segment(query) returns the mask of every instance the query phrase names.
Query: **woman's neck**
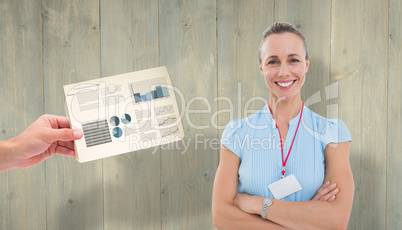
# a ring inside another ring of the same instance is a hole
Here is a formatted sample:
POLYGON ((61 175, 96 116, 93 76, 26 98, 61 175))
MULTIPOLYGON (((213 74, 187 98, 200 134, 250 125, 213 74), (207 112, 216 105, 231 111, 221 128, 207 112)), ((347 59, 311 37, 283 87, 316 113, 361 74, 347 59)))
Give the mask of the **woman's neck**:
POLYGON ((303 104, 300 95, 300 93, 296 94, 292 99, 287 100, 279 99, 275 96, 271 94, 269 101, 269 105, 272 112, 273 116, 276 121, 281 123, 283 122, 287 123, 292 119, 297 116, 301 109, 303 104))

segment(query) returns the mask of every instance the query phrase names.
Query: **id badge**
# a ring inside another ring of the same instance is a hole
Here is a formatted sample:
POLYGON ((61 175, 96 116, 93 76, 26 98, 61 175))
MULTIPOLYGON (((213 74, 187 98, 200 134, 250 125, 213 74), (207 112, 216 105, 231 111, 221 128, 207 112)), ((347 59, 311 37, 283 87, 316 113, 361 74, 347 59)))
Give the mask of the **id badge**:
POLYGON ((275 199, 281 199, 298 191, 302 190, 301 186, 294 175, 295 174, 292 174, 271 184, 268 187, 273 195, 275 199))

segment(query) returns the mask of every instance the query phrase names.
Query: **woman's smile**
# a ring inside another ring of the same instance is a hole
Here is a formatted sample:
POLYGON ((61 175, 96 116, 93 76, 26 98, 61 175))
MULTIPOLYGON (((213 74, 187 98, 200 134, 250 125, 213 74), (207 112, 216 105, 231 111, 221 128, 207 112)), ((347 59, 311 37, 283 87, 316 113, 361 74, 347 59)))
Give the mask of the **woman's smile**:
POLYGON ((261 72, 270 91, 270 97, 278 99, 282 98, 286 100, 292 100, 296 97, 299 97, 301 87, 303 86, 305 75, 308 70, 310 60, 305 58, 306 56, 306 51, 303 45, 303 39, 292 33, 282 33, 280 34, 273 34, 265 39, 260 51, 261 57, 261 63, 259 63, 261 72))
POLYGON ((296 81, 297 80, 292 80, 288 81, 276 81, 275 84, 279 86, 280 89, 286 90, 292 87, 293 85, 296 81))

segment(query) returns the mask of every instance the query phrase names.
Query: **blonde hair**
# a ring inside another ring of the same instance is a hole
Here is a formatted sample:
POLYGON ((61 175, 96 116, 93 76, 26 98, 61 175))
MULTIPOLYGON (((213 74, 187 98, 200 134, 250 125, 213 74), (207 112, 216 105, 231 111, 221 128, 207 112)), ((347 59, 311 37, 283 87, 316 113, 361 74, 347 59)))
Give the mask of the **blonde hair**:
POLYGON ((264 42, 266 38, 270 35, 275 34, 279 34, 287 32, 292 33, 300 37, 303 41, 306 53, 305 59, 308 60, 309 56, 308 53, 307 44, 305 38, 302 33, 291 24, 282 22, 276 22, 269 27, 263 32, 261 41, 259 45, 258 51, 259 59, 259 63, 261 63, 261 49, 264 42))

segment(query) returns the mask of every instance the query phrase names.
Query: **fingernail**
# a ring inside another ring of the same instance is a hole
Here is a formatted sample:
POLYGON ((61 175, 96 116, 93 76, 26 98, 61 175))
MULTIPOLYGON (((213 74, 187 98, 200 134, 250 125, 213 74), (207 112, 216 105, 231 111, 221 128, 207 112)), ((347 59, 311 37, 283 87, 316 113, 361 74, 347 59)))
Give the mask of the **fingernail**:
POLYGON ((324 183, 326 184, 325 185, 329 184, 331 182, 328 181, 324 183))
POLYGON ((338 192, 340 190, 337 188, 333 191, 338 192))
POLYGON ((79 130, 74 130, 74 138, 81 138, 82 134, 83 133, 79 130))

